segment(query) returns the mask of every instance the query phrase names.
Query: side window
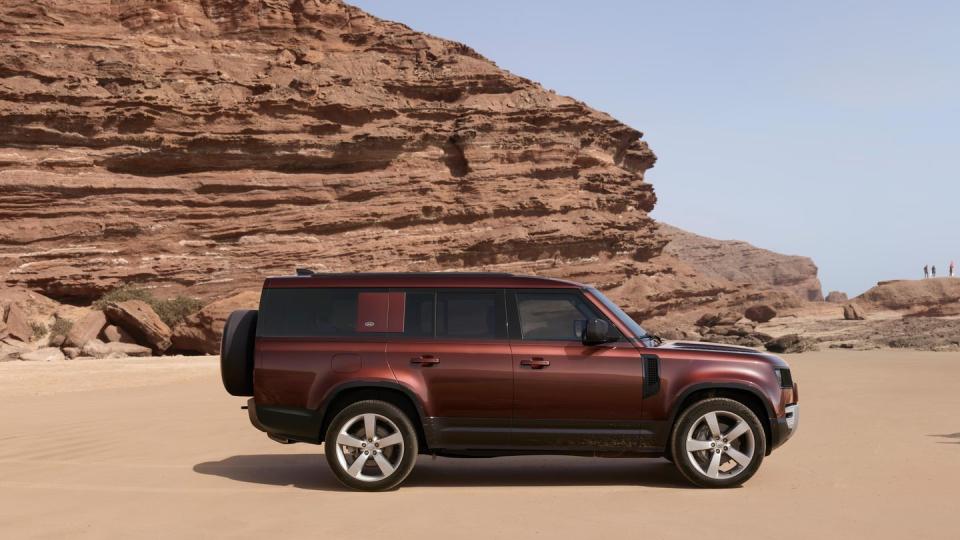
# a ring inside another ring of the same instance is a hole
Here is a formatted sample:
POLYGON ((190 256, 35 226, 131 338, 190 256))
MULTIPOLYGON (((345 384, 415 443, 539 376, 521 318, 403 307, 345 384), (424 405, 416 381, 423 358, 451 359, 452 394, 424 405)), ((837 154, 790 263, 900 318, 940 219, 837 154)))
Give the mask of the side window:
POLYGON ((501 291, 451 291, 437 293, 436 333, 437 337, 472 339, 506 339, 506 332, 504 317, 503 297, 501 291))
POLYGON ((405 310, 403 334, 406 336, 417 337, 428 337, 432 338, 434 335, 434 321, 435 317, 434 308, 434 291, 418 292, 408 291, 406 294, 406 306, 405 310))
POLYGON ((257 335, 267 337, 350 336, 357 334, 358 314, 358 291, 349 289, 296 289, 279 288, 263 290, 257 326, 257 335))
MULTIPOLYGON (((601 316, 579 296, 575 294, 541 293, 530 293, 518 292, 516 298, 522 339, 529 340, 581 341, 587 320, 601 316)), ((613 332, 617 332, 615 328, 611 327, 613 332)))

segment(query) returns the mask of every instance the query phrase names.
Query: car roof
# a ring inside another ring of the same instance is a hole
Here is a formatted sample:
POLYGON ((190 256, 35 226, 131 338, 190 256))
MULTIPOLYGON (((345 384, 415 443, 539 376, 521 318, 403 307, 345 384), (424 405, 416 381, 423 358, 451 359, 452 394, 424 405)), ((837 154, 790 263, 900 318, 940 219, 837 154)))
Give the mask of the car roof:
POLYGON ((583 288, 582 284, 566 280, 551 278, 503 273, 469 272, 428 272, 408 273, 399 272, 395 273, 314 273, 305 275, 270 277, 265 280, 263 288, 308 288, 331 287, 374 287, 487 288, 583 288))

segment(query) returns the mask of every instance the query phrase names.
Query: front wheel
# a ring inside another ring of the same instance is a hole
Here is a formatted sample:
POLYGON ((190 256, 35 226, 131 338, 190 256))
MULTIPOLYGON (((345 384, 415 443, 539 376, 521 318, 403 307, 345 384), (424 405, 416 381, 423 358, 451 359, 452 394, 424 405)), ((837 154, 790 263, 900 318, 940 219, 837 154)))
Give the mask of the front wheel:
POLYGON ((417 435, 408 417, 397 407, 384 401, 366 400, 349 405, 338 413, 330 424, 325 437, 325 452, 328 463, 338 480, 348 487, 366 491, 380 491, 392 489, 404 481, 414 467, 418 452, 417 435))
POLYGON ((766 452, 766 437, 760 421, 751 409, 738 401, 726 398, 711 398, 695 403, 682 413, 675 426, 671 442, 671 449, 675 464, 682 474, 693 483, 701 487, 720 488, 740 486, 756 473, 766 452))

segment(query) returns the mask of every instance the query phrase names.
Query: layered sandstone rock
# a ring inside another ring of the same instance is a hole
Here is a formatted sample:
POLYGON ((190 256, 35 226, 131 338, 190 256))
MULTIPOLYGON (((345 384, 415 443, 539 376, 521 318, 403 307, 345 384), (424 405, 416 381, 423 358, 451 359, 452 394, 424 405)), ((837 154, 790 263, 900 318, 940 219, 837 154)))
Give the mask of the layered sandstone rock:
POLYGON ((193 295, 214 299, 231 290, 256 289, 264 276, 289 273, 296 265, 331 271, 489 269, 572 277, 616 287, 640 276, 661 274, 664 267, 646 263, 665 243, 648 215, 656 199, 643 174, 656 160, 637 131, 596 110, 501 69, 466 46, 415 32, 333 0, 252 2, 202 1, 12 0, 0 4, 0 256, 0 271, 6 283, 26 286, 60 300, 84 304, 121 283, 148 283, 160 297, 188 288, 193 295))
POLYGON ((662 253, 670 255, 694 267, 702 274, 727 280, 734 283, 751 284, 759 288, 768 288, 791 291, 806 300, 815 301, 823 300, 821 285, 817 276, 818 270, 812 260, 806 257, 785 255, 756 247, 745 242, 732 240, 718 240, 697 235, 672 226, 661 224, 659 232, 669 240, 662 253))

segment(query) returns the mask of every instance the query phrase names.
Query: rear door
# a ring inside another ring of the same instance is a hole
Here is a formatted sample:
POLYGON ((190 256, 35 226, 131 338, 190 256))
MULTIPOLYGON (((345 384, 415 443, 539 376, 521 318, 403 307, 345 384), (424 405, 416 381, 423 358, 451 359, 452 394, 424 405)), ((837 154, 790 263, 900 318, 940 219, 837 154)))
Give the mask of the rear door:
POLYGON ((408 289, 404 291, 406 307, 402 334, 391 337, 387 347, 387 359, 399 382, 413 388, 424 400, 426 432, 432 447, 450 449, 487 449, 508 447, 513 401, 513 365, 506 325, 505 293, 498 289, 408 289))
POLYGON ((598 347, 582 345, 582 333, 589 318, 607 319, 576 289, 559 290, 513 290, 508 295, 511 323, 511 343, 515 374, 514 446, 527 449, 606 450, 632 450, 638 447, 646 431, 641 420, 641 410, 644 370, 640 352, 620 335, 611 321, 611 330, 621 339, 598 347))

